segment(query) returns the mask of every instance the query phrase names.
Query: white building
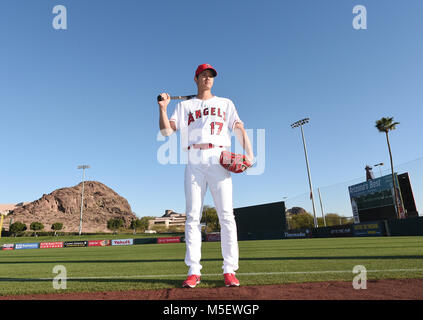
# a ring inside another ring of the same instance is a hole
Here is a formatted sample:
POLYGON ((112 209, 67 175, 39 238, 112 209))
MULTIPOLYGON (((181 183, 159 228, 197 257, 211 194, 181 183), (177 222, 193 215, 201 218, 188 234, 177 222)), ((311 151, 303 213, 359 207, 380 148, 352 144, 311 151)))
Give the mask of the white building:
POLYGON ((154 226, 165 226, 167 230, 169 227, 176 226, 185 226, 186 218, 186 214, 183 214, 177 213, 172 210, 166 210, 164 215, 161 217, 156 218, 149 221, 149 229, 150 229, 154 226))

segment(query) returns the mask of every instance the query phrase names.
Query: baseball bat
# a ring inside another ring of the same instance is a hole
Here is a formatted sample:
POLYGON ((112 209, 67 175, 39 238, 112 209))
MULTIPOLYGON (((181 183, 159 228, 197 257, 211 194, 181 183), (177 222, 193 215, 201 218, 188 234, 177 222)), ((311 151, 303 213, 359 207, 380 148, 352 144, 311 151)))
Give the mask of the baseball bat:
MULTIPOLYGON (((173 100, 189 100, 197 96, 195 95, 189 95, 185 96, 171 96, 170 99, 173 100)), ((159 96, 158 94, 157 101, 162 101, 163 99, 160 94, 159 96)))

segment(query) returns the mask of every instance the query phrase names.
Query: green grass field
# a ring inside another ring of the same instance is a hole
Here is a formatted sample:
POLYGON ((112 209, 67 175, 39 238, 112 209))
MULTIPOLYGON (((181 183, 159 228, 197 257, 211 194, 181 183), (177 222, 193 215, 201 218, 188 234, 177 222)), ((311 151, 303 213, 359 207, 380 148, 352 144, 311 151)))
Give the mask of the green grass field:
MULTIPOLYGON (((0 295, 6 295, 42 293, 57 293, 52 284, 55 276, 52 269, 57 265, 65 266, 67 271, 67 289, 59 292, 84 291, 101 291, 170 288, 180 287, 187 271, 184 261, 185 243, 177 244, 149 244, 119 247, 96 247, 0 251, 0 295)), ((240 252, 240 268, 237 273, 242 285, 255 285, 278 284, 295 282, 332 281, 336 280, 351 281, 355 276, 352 271, 355 265, 366 266, 368 279, 423 278, 423 237, 377 237, 371 238, 306 239, 296 240, 246 241, 239 242, 240 252)), ((202 247, 203 257, 202 282, 198 287, 214 287, 223 285, 221 273, 222 260, 219 242, 205 242, 202 247)), ((15 241, 4 241, 8 243, 15 241)))

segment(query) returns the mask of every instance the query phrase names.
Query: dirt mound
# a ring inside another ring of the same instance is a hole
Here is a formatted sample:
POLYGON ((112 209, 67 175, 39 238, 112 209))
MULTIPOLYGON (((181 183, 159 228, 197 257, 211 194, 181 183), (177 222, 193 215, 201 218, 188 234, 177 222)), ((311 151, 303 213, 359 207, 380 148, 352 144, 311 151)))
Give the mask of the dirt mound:
POLYGON ((423 300, 423 279, 403 279, 401 280, 369 280, 367 283, 367 289, 358 290, 354 289, 351 282, 330 282, 298 283, 279 285, 253 286, 244 286, 232 288, 223 287, 186 289, 179 288, 152 290, 143 290, 103 292, 62 293, 54 294, 11 296, 0 296, 0 300, 404 300, 423 300))
MULTIPOLYGON (((16 209, 9 214, 7 218, 13 218, 14 222, 19 221, 26 224, 29 230, 30 223, 35 222, 40 222, 44 224, 44 231, 49 231, 52 224, 56 222, 63 222, 65 232, 77 232, 79 228, 80 211, 81 203, 82 182, 74 187, 58 189, 47 195, 45 194, 39 199, 16 209)), ((122 218, 125 222, 125 226, 129 226, 132 219, 136 219, 127 200, 105 185, 99 182, 93 181, 85 181, 84 186, 83 230, 83 232, 111 232, 107 228, 107 221, 111 218, 122 218)))

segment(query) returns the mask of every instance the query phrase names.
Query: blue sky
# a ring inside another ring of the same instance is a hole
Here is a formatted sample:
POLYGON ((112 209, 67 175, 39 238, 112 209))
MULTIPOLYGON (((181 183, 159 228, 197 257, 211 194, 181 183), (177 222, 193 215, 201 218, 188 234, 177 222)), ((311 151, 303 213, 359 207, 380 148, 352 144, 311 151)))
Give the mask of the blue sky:
MULTIPOLYGON (((311 122, 304 127, 314 187, 335 186, 347 181, 359 182, 365 178, 364 165, 384 162, 388 174, 389 160, 385 137, 374 128, 375 120, 391 115, 401 124, 391 135, 394 164, 403 164, 423 157, 421 122, 422 117, 423 45, 421 41, 423 2, 410 0, 405 2, 388 0, 338 1, 162 1, 2 0, 0 4, 0 105, 1 115, 0 138, 0 204, 33 201, 59 188, 73 186, 81 181, 80 164, 90 164, 85 178, 104 183, 126 198, 137 216, 160 216, 167 209, 184 212, 183 165, 160 165, 157 160, 157 151, 163 142, 157 141, 158 119, 157 94, 164 91, 177 95, 195 93, 194 72, 197 64, 211 63, 218 71, 213 94, 232 99, 245 126, 255 132, 265 129, 265 172, 253 177, 245 174, 233 176, 235 208, 283 200, 282 197, 294 198, 308 193, 308 183, 300 132, 291 128, 289 124, 308 116, 311 122), (367 30, 356 30, 352 27, 353 7, 359 3, 367 8, 367 30), (52 26, 54 5, 64 5, 67 9, 67 30, 55 30, 52 26)), ((418 209, 423 208, 423 171, 418 160, 411 177, 418 209)), ((214 205, 209 191, 204 203, 214 205)), ((175 106, 173 102, 169 107, 169 116, 175 106)), ((350 215, 350 207, 340 214, 350 215)))

